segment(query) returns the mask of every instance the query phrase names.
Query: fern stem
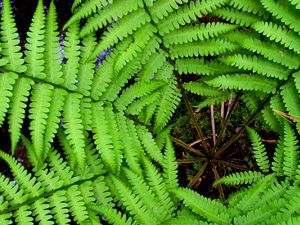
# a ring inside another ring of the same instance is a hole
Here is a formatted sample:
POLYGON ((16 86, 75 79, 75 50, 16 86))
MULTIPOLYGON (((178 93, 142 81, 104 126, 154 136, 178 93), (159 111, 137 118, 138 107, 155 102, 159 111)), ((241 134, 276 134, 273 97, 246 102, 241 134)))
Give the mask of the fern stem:
MULTIPOLYGON (((217 152, 217 148, 218 148, 222 140, 226 130, 228 124, 230 120, 232 114, 236 105, 237 105, 238 100, 241 95, 241 92, 238 92, 234 100, 234 102, 233 102, 229 112, 227 111, 228 114, 227 114, 223 123, 223 127, 222 125, 221 129, 217 142, 214 147, 213 150, 213 152, 217 152)), ((229 111, 229 108, 228 109, 229 111)))
POLYGON ((200 156, 204 156, 204 154, 192 147, 188 145, 184 142, 183 141, 172 136, 170 136, 170 138, 173 142, 189 151, 190 151, 200 156))
POLYGON ((221 154, 228 149, 229 146, 239 139, 239 138, 243 133, 248 125, 250 125, 263 109, 273 96, 277 94, 280 90, 282 86, 289 82, 293 77, 293 74, 300 70, 299 69, 298 67, 297 69, 292 71, 290 74, 288 79, 283 81, 279 83, 274 92, 269 94, 262 102, 258 108, 256 110, 247 120, 243 125, 236 135, 235 135, 222 146, 217 152, 215 156, 216 158, 220 157, 221 154))
POLYGON ((203 161, 207 160, 205 159, 207 158, 198 158, 194 159, 179 159, 177 160, 177 164, 188 164, 197 163, 203 161))
POLYGON ((192 187, 198 182, 205 170, 208 164, 208 162, 205 162, 202 166, 200 170, 198 172, 189 183, 187 187, 191 188, 192 187))
POLYGON ((197 133, 198 138, 202 140, 202 142, 205 152, 206 155, 209 155, 209 149, 207 144, 205 140, 206 140, 202 131, 198 125, 198 123, 195 117, 194 111, 193 110, 188 99, 184 89, 183 88, 179 78, 178 79, 179 87, 180 87, 184 102, 189 112, 191 117, 192 123, 197 133))
POLYGON ((242 170, 244 170, 248 168, 244 165, 240 165, 235 163, 229 162, 222 160, 215 159, 211 160, 215 163, 217 163, 217 164, 226 166, 242 170))
MULTIPOLYGON (((225 199, 224 191, 222 186, 223 185, 219 184, 217 185, 221 200, 224 201, 225 199)), ((212 164, 212 169, 215 176, 215 180, 218 180, 220 177, 218 172, 216 168, 216 165, 214 163, 210 163, 212 164)))
POLYGON ((215 122, 214 107, 214 105, 212 105, 210 106, 211 114, 211 123, 212 131, 213 141, 213 145, 216 145, 216 135, 215 122))

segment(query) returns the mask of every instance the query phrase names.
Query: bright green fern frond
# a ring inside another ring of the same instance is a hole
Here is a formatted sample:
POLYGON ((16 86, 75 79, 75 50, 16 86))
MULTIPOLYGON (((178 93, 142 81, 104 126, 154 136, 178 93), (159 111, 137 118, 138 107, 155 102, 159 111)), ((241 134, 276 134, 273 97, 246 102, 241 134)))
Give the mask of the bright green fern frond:
POLYGON ((259 1, 255 0, 243 0, 245 1, 237 0, 231 0, 229 3, 229 5, 233 7, 242 11, 255 14, 262 15, 266 13, 259 1))
POLYGON ((19 79, 18 79, 15 85, 14 85, 12 98, 8 112, 9 116, 8 117, 9 129, 11 140, 11 147, 12 153, 14 156, 15 149, 19 140, 21 133, 21 129, 23 120, 25 116, 25 109, 26 107, 30 89, 34 82, 31 79, 27 78, 21 78, 19 79))
POLYGON ((160 20, 164 19, 164 17, 168 16, 168 14, 178 9, 180 4, 186 3, 189 1, 187 0, 171 0, 167 1, 161 0, 157 0, 149 9, 149 11, 151 15, 151 17, 155 24, 160 22, 160 20))
POLYGON ((178 10, 174 12, 169 14, 166 18, 158 23, 158 30, 161 35, 163 35, 175 29, 178 29, 179 27, 197 20, 197 19, 202 17, 202 14, 206 14, 213 11, 217 8, 222 6, 223 5, 228 1, 226 0, 205 0, 200 2, 200 0, 195 1, 197 2, 190 2, 189 4, 185 4, 184 6, 179 8, 178 10))
POLYGON ((166 144, 164 155, 163 167, 164 175, 163 173, 164 180, 166 184, 168 190, 177 188, 178 187, 177 172, 177 165, 176 161, 175 152, 170 139, 168 138, 167 137, 166 144))
POLYGON ((45 66, 46 80, 52 83, 57 84, 61 84, 63 83, 62 74, 63 76, 61 69, 62 71, 61 60, 60 62, 61 54, 57 51, 60 47, 59 42, 59 34, 57 30, 58 30, 56 10, 53 0, 50 5, 49 10, 46 21, 45 36, 45 54, 44 52, 45 66))
POLYGON ((210 39, 212 40, 194 42, 190 43, 175 45, 171 46, 170 49, 170 55, 172 59, 178 58, 198 56, 212 56, 219 55, 225 53, 230 52, 236 49, 238 47, 235 43, 221 39, 210 39))
POLYGON ((76 85, 78 82, 77 78, 80 62, 80 48, 79 43, 80 45, 79 34, 79 25, 77 24, 72 24, 68 29, 65 40, 64 55, 67 61, 66 62, 63 66, 63 72, 64 86, 71 90, 75 90, 76 89, 76 85))
POLYGON ((300 28, 299 21, 300 17, 299 14, 299 10, 297 10, 291 5, 285 1, 279 0, 280 1, 268 0, 261 0, 262 4, 265 8, 268 11, 276 18, 280 20, 292 29, 299 34, 300 34, 300 28))
POLYGON ((77 82, 77 90, 85 96, 89 96, 90 94, 90 90, 93 82, 94 74, 95 60, 87 60, 90 54, 94 49, 96 45, 96 38, 93 34, 83 38, 82 43, 81 51, 80 55, 81 57, 79 65, 80 65, 76 82, 77 82))
POLYGON ((225 64, 214 60, 212 61, 205 61, 202 59, 196 59, 190 58, 192 59, 187 58, 189 59, 177 59, 176 62, 176 70, 181 74, 192 74, 207 75, 212 76, 226 74, 235 73, 239 71, 238 69, 225 64))
POLYGON ((29 113, 29 117, 31 121, 29 129, 31 130, 31 135, 34 148, 36 152, 37 158, 41 159, 43 155, 44 139, 44 135, 46 128, 48 115, 52 96, 53 94, 53 86, 52 86, 48 84, 35 84, 33 87, 33 92, 32 92, 30 108, 29 113))
POLYGON ((215 185, 220 184, 231 185, 250 184, 254 183, 258 181, 263 178, 263 174, 259 172, 253 171, 246 171, 244 172, 240 172, 231 174, 223 177, 214 182, 215 185))
POLYGON ((260 91, 267 93, 272 93, 274 92, 277 85, 277 84, 276 80, 261 76, 257 75, 238 74, 236 75, 228 75, 220 76, 209 81, 206 81, 206 83, 215 87, 221 87, 230 89, 260 91))
POLYGON ((230 224, 230 220, 226 207, 216 201, 211 200, 197 194, 192 190, 184 188, 181 188, 174 190, 175 195, 181 200, 183 200, 184 205, 188 207, 194 212, 209 221, 219 224, 230 224))
POLYGON ((219 17, 232 23, 238 24, 238 25, 247 27, 256 22, 260 21, 259 17, 247 12, 243 12, 237 9, 233 8, 226 7, 224 8, 216 9, 213 14, 219 17))
POLYGON ((26 55, 25 61, 27 65, 27 70, 26 72, 29 76, 38 78, 43 79, 46 77, 44 65, 45 63, 44 56, 43 52, 45 51, 45 21, 46 19, 43 6, 42 0, 38 0, 38 5, 34 14, 31 25, 27 34, 28 38, 27 39, 25 55, 26 55))
POLYGON ((227 93, 219 89, 214 88, 209 86, 204 83, 200 82, 187 82, 189 83, 184 83, 184 88, 189 91, 195 94, 202 96, 215 96, 213 97, 221 96, 227 93))
POLYGON ((125 90, 120 97, 116 100, 115 105, 119 111, 124 111, 129 104, 133 102, 136 98, 142 97, 161 87, 162 83, 163 82, 153 81, 151 83, 139 82, 136 83, 125 90))
POLYGON ((98 151, 101 156, 103 161, 108 168, 113 172, 117 172, 117 165, 116 156, 114 151, 112 142, 112 138, 109 132, 108 122, 106 119, 106 117, 104 109, 100 102, 98 103, 93 105, 92 109, 93 121, 93 126, 92 128, 94 135, 93 137, 95 141, 96 147, 98 151))
POLYGON ((2 2, 3 6, 1 14, 1 32, 0 30, 1 38, 0 36, 1 44, 1 55, 3 55, 3 58, 7 58, 9 64, 5 65, 6 69, 17 72, 23 72, 27 69, 26 68, 23 64, 24 64, 24 60, 22 57, 22 53, 19 52, 21 48, 19 47, 20 42, 18 38, 17 30, 9 0, 3 0, 2 2))
POLYGON ((122 40, 142 26, 150 22, 150 18, 146 11, 142 9, 139 9, 129 14, 123 18, 111 27, 108 28, 108 30, 102 38, 102 39, 97 46, 94 51, 91 57, 92 58, 107 50, 112 47, 120 41, 122 40))
POLYGON ((269 77, 273 77, 282 80, 287 80, 289 76, 290 71, 287 68, 277 64, 271 62, 261 57, 247 55, 243 55, 237 54, 239 55, 234 55, 227 57, 223 60, 221 60, 230 65, 238 67, 238 68, 247 70, 251 70, 255 73, 265 75, 269 77))
POLYGON ((81 4, 79 2, 75 1, 73 7, 72 5, 72 9, 73 9, 80 4, 82 6, 77 10, 75 12, 68 22, 64 25, 64 29, 65 29, 71 25, 72 23, 76 22, 85 17, 87 17, 93 13, 95 13, 100 10, 107 5, 109 1, 111 2, 111 0, 110 0, 90 0, 86 1, 81 4))
POLYGON ((1 126, 4 121, 4 119, 7 111, 9 107, 10 97, 12 97, 12 93, 14 82, 15 84, 17 77, 18 79, 18 75, 12 72, 8 72, 10 73, 2 73, 0 76, 0 94, 1 92, 0 99, 1 103, 0 110, 0 124, 1 126))
POLYGON ((290 69, 296 69, 300 66, 300 62, 298 60, 298 55, 295 53, 285 48, 278 44, 268 41, 262 41, 257 39, 247 38, 249 39, 244 39, 241 41, 241 45, 245 48, 250 51, 255 52, 274 62, 278 63, 289 68, 290 69))
POLYGON ((233 30, 238 26, 225 23, 217 23, 211 22, 213 23, 201 24, 194 26, 189 26, 178 29, 171 32, 163 36, 163 42, 166 47, 170 45, 177 44, 181 44, 196 41, 198 40, 203 41, 203 40, 217 37, 222 34, 233 30))
POLYGON ((80 100, 82 96, 78 94, 73 93, 68 95, 66 98, 65 103, 63 110, 63 119, 65 131, 67 135, 66 137, 69 141, 73 150, 73 156, 76 160, 76 162, 81 170, 84 171, 85 159, 84 145, 85 147, 84 138, 82 120, 80 114, 80 100))
POLYGON ((260 197, 259 195, 274 182, 275 178, 275 174, 269 174, 261 179, 257 182, 252 185, 244 194, 240 200, 237 205, 237 207, 244 211, 252 209, 256 207, 256 202, 260 197))
POLYGON ((114 184, 114 185, 118 187, 118 191, 120 195, 120 199, 122 202, 126 207, 126 208, 129 212, 140 224, 151 225, 157 224, 156 218, 155 215, 145 208, 142 203, 141 199, 136 195, 122 182, 115 177, 112 176, 112 180, 114 184))
POLYGON ((292 178, 296 175, 297 168, 299 163, 299 150, 297 145, 298 143, 296 136, 293 130, 290 125, 286 122, 285 121, 284 127, 283 146, 284 146, 283 157, 283 174, 289 177, 292 178))
POLYGON ((20 186, 27 195, 31 197, 35 197, 43 193, 44 192, 43 188, 40 183, 36 181, 36 178, 32 177, 30 173, 24 169, 24 167, 19 164, 16 160, 7 154, 1 151, 0 153, 0 157, 5 160, 8 164, 13 174, 20 186))
POLYGON ((288 31, 287 29, 282 26, 280 26, 271 22, 258 22, 254 24, 253 23, 253 27, 257 32, 261 33, 267 37, 272 41, 279 43, 287 48, 292 50, 299 54, 300 54, 300 39, 299 35, 292 31, 288 31))
MULTIPOLYGON (((110 24, 121 19, 125 16, 131 13, 135 10, 136 10, 143 5, 141 4, 143 4, 141 0, 130 0, 125 2, 121 0, 116 0, 118 1, 112 1, 112 4, 110 4, 103 8, 103 7, 99 8, 99 14, 95 14, 93 17, 89 16, 87 21, 83 28, 82 28, 80 32, 80 36, 82 37, 94 31, 102 28, 108 24, 110 24)), ((87 9, 85 8, 81 8, 85 10, 87 9)))
MULTIPOLYGON (((130 123, 124 115, 120 114, 119 114, 117 118, 118 124, 119 129, 121 130, 123 135, 120 137, 124 147, 123 152, 124 150, 124 157, 127 163, 129 168, 137 174, 142 174, 141 166, 140 165, 139 160, 139 156, 141 153, 139 148, 136 148, 134 139, 137 137, 133 134, 129 132, 129 123, 130 123)), ((135 124, 131 124, 132 127, 135 124)), ((136 129, 135 126, 134 129, 136 129)))
POLYGON ((270 165, 265 146, 262 144, 260 136, 258 134, 253 128, 247 127, 247 131, 249 135, 251 142, 256 162, 259 167, 263 172, 267 173, 269 170, 270 165))
POLYGON ((161 130, 167 123, 170 119, 175 110, 179 104, 181 96, 181 94, 179 88, 177 87, 177 83, 175 79, 170 79, 168 84, 164 86, 161 90, 161 98, 158 104, 158 109, 156 112, 154 124, 154 130, 157 132, 161 130))
POLYGON ((175 209, 174 207, 174 203, 171 199, 169 190, 168 190, 166 185, 163 181, 163 178, 156 167, 152 164, 150 160, 144 157, 143 159, 143 163, 144 167, 146 180, 153 191, 157 199, 159 205, 157 206, 161 209, 159 210, 161 213, 160 218, 167 219, 169 219, 175 209))
POLYGON ((161 166, 163 163, 163 156, 160 149, 158 147, 152 135, 146 128, 142 126, 138 126, 137 128, 137 132, 140 140, 144 148, 151 158, 158 162, 161 166))
POLYGON ((296 9, 300 9, 300 1, 298 0, 289 0, 289 3, 290 1, 292 5, 295 5, 296 9))
POLYGON ((107 221, 111 224, 120 225, 130 225, 134 224, 133 221, 134 220, 130 217, 128 217, 117 210, 113 208, 109 205, 88 205, 88 209, 89 208, 93 210, 102 215, 105 219, 107 221))
POLYGON ((49 112, 46 124, 47 124, 44 137, 44 149, 43 153, 42 160, 47 158, 48 152, 51 148, 51 144, 58 129, 61 115, 61 112, 63 108, 65 100, 65 97, 67 94, 65 90, 57 88, 53 90, 52 97, 50 105, 49 112))

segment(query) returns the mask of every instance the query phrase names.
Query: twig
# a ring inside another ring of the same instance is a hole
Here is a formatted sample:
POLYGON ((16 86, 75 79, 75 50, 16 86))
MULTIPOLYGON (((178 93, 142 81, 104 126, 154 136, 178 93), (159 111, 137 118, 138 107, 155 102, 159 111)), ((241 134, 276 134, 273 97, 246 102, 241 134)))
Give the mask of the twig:
POLYGON ((215 125, 214 110, 214 105, 212 105, 210 106, 211 114, 211 125, 212 129, 213 141, 213 145, 217 144, 216 143, 216 132, 215 125))
POLYGON ((182 147, 200 156, 204 156, 204 154, 199 151, 188 145, 184 142, 183 141, 172 136, 170 136, 170 138, 173 142, 182 147))
POLYGON ((191 188, 192 187, 198 182, 205 170, 208 164, 208 162, 205 162, 202 166, 198 173, 197 173, 189 183, 187 187, 191 188))

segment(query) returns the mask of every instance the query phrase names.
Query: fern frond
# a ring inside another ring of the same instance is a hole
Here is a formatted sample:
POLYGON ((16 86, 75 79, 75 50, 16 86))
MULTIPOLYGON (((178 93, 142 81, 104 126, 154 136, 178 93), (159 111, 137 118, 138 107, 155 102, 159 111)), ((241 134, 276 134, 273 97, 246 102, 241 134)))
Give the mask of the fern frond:
POLYGON ((173 59, 178 58, 198 56, 214 56, 233 51, 233 50, 237 49, 237 45, 235 43, 221 39, 210 39, 212 40, 201 41, 189 43, 184 44, 174 45, 170 47, 170 57, 173 59))
POLYGON ((48 116, 46 123, 47 126, 46 126, 44 138, 44 149, 43 153, 42 160, 47 158, 48 152, 50 150, 51 144, 58 129, 62 110, 64 105, 66 95, 67 95, 66 91, 62 89, 55 88, 52 93, 52 98, 50 104, 48 116))
POLYGON ((26 56, 25 61, 27 65, 27 69, 26 74, 32 77, 40 78, 41 79, 45 79, 46 77, 44 65, 45 65, 44 55, 43 53, 45 50, 45 21, 46 19, 43 6, 42 0, 39 0, 35 13, 34 13, 31 25, 27 34, 27 42, 25 45, 26 49, 25 54, 26 56))
POLYGON ((197 2, 189 2, 191 3, 185 5, 174 12, 169 14, 166 18, 157 25, 158 26, 158 30, 161 35, 168 33, 173 30, 197 20, 197 19, 202 17, 202 14, 207 14, 211 12, 225 4, 228 0, 205 0, 200 2, 200 0, 195 1, 197 2))
POLYGON ((247 171, 243 172, 240 172, 231 174, 223 177, 214 182, 214 185, 222 184, 229 185, 235 185, 246 184, 250 184, 254 183, 263 178, 263 174, 259 172, 253 171, 247 171))
POLYGON ((285 28, 282 26, 280 26, 271 22, 257 22, 252 25, 255 30, 260 33, 267 37, 272 41, 279 43, 287 48, 292 50, 298 54, 300 54, 300 40, 299 35, 292 31, 289 31, 285 28))
POLYGON ((120 199, 122 202, 126 207, 126 208, 133 217, 141 224, 148 224, 150 225, 157 224, 156 217, 148 210, 143 205, 140 198, 136 195, 122 182, 115 177, 112 176, 112 180, 115 185, 115 186, 119 187, 118 191, 120 195, 120 199))
POLYGON ((85 166, 85 158, 84 145, 85 147, 84 138, 82 120, 80 114, 80 100, 82 97, 81 95, 74 93, 70 94, 69 93, 66 97, 65 104, 63 110, 64 124, 66 135, 67 133, 66 137, 70 143, 74 152, 73 156, 76 160, 76 162, 81 170, 84 171, 85 166))
POLYGON ((140 140, 144 148, 151 158, 158 162, 161 166, 163 163, 163 154, 162 156, 161 151, 158 147, 154 140, 152 135, 151 134, 146 128, 142 126, 138 126, 137 128, 137 132, 140 140))
POLYGON ((275 18, 281 21, 292 29, 299 34, 300 34, 300 26, 298 22, 300 18, 299 15, 299 11, 297 10, 291 5, 287 2, 286 1, 262 0, 262 4, 266 10, 270 12, 275 18))
POLYGON ((224 8, 216 9, 213 14, 219 17, 232 23, 238 24, 238 25, 247 27, 256 22, 260 21, 260 18, 250 13, 241 11, 235 8, 223 7, 224 8))
POLYGON ((289 76, 290 71, 287 68, 275 63, 273 63, 261 57, 247 55, 243 55, 237 54, 238 55, 234 55, 224 58, 222 61, 230 65, 238 67, 240 69, 251 70, 255 73, 265 75, 268 77, 273 77, 282 80, 287 80, 289 76))
POLYGON ((168 190, 177 188, 178 187, 177 172, 177 165, 176 161, 175 152, 170 139, 168 137, 166 140, 166 143, 164 155, 163 168, 164 173, 163 174, 164 181, 166 184, 168 190))
POLYGON ((206 81, 206 83, 215 87, 221 87, 231 89, 259 91, 266 93, 272 93, 274 92, 277 85, 277 82, 273 79, 271 79, 257 75, 237 74, 235 75, 228 75, 220 76, 208 81, 206 81))
POLYGON ((255 208, 256 202, 259 198, 259 194, 260 194, 273 183, 275 179, 275 175, 273 174, 269 174, 261 179, 257 182, 252 185, 244 194, 237 205, 237 207, 244 211, 249 210, 255 208))
POLYGON ((154 79, 155 79, 155 75, 158 71, 164 64, 166 62, 166 58, 165 54, 162 53, 164 52, 155 52, 155 53, 151 55, 144 67, 142 68, 139 74, 139 79, 141 79, 141 81, 148 82, 149 82, 154 79))
MULTIPOLYGON (((133 12, 143 5, 142 1, 140 0, 130 0, 125 3, 125 2, 121 0, 113 1, 110 0, 112 4, 106 5, 102 4, 107 7, 102 8, 104 7, 103 6, 98 9, 99 13, 94 15, 95 16, 89 16, 87 21, 83 28, 81 29, 80 34, 81 37, 85 36, 90 33, 97 30, 102 28, 107 25, 119 20, 133 12)), ((87 10, 86 8, 82 8, 82 11, 86 12, 87 10)), ((72 22, 73 18, 69 20, 72 22)), ((76 15, 74 21, 76 18, 77 20, 76 15)), ((79 10, 78 13, 79 15, 79 10)))
POLYGON ((184 205, 188 207, 194 212, 209 221, 219 224, 230 224, 230 220, 226 207, 216 201, 211 200, 197 194, 192 190, 184 188, 179 188, 173 191, 176 196, 181 200, 183 200, 184 205))
POLYGON ((12 93, 14 83, 15 85, 16 80, 18 77, 18 75, 12 72, 8 72, 10 73, 2 73, 0 76, 0 94, 1 92, 0 99, 1 103, 0 110, 0 124, 1 126, 4 121, 4 119, 7 111, 9 107, 10 97, 12 97, 12 93))
POLYGON ((163 178, 156 167, 152 164, 150 160, 145 157, 143 157, 143 162, 145 173, 146 180, 153 191, 156 197, 159 204, 158 206, 161 213, 160 218, 163 220, 169 219, 175 209, 174 204, 170 197, 170 193, 167 188, 167 187, 163 181, 163 178))
POLYGON ((23 190, 25 195, 27 195, 31 197, 35 197, 42 194, 44 192, 43 188, 40 183, 36 181, 36 178, 32 177, 31 174, 26 171, 23 166, 22 166, 13 158, 7 154, 1 151, 0 153, 0 157, 5 160, 8 164, 14 176, 17 180, 20 186, 23 190))
POLYGON ((289 0, 289 2, 293 5, 295 5, 296 9, 300 9, 300 1, 298 0, 289 0))
POLYGON ((69 27, 72 24, 78 21, 83 18, 87 17, 96 12, 99 11, 109 3, 107 2, 112 2, 112 0, 89 0, 82 3, 77 2, 75 1, 72 7, 72 9, 75 9, 80 3, 81 7, 76 10, 72 17, 67 22, 64 26, 63 29, 65 29, 69 27))
POLYGON ((164 34, 163 41, 164 45, 167 47, 171 45, 187 43, 200 40, 201 41, 208 39, 217 37, 227 32, 234 30, 234 29, 238 26, 225 23, 220 23, 222 22, 217 23, 211 22, 213 23, 201 24, 197 25, 193 26, 193 25, 177 29, 165 35, 164 34))
POLYGON ((90 58, 92 58, 107 50, 115 44, 122 40, 142 26, 150 22, 150 18, 146 11, 142 9, 140 9, 131 13, 120 20, 115 24, 111 27, 108 28, 108 30, 102 38, 102 39, 97 46, 94 51, 90 58))
MULTIPOLYGON (((101 104, 102 103, 98 103, 93 105, 92 109, 92 113, 94 124, 93 122, 92 128, 94 135, 93 137, 95 141, 96 147, 101 156, 103 161, 108 168, 113 172, 117 172, 117 167, 120 163, 119 161, 120 159, 116 156, 118 155, 119 151, 114 152, 114 147, 112 137, 109 130, 110 130, 109 127, 107 118, 109 118, 108 111, 112 110, 108 108, 104 108, 101 104)), ((116 129, 116 127, 113 128, 116 129)))
POLYGON ((283 47, 275 43, 267 41, 262 41, 257 39, 251 38, 252 39, 248 38, 249 39, 244 39, 241 41, 241 45, 248 50, 262 55, 266 58, 272 61, 280 64, 289 68, 290 69, 294 69, 298 68, 300 64, 298 60, 298 56, 295 52, 290 51, 283 47))
POLYGON ((203 96, 213 96, 213 97, 217 96, 221 96, 225 94, 224 91, 214 88, 209 86, 204 83, 200 82, 187 82, 189 83, 184 83, 184 87, 186 90, 198 95, 203 96))
POLYGON ((8 117, 9 129, 11 141, 11 146, 12 154, 14 155, 17 144, 21 135, 21 128, 23 120, 25 116, 25 109, 26 107, 30 89, 34 82, 31 79, 27 78, 19 78, 14 86, 13 90, 12 99, 10 102, 10 106, 8 112, 9 116, 8 117))
POLYGON ((299 150, 297 145, 298 143, 296 136, 293 130, 290 125, 286 122, 284 124, 284 130, 283 143, 282 143, 284 147, 283 156, 283 171, 284 175, 289 176, 287 177, 293 178, 296 174, 297 169, 299 161, 299 150))
POLYGON ((45 29, 45 54, 44 52, 45 66, 46 80, 50 82, 51 83, 58 84, 62 84, 63 82, 62 75, 62 68, 61 63, 59 59, 62 55, 57 51, 60 47, 59 43, 59 39, 58 26, 56 20, 57 20, 56 9, 55 4, 54 6, 53 0, 50 4, 49 11, 47 15, 45 29))
POLYGON ((236 67, 232 67, 221 62, 215 61, 217 60, 209 61, 205 61, 202 59, 198 59, 188 58, 186 59, 177 59, 176 62, 176 70, 181 74, 195 74, 211 76, 226 74, 235 73, 239 71, 236 67))
POLYGON ((33 87, 33 92, 32 92, 30 108, 29 113, 29 117, 31 120, 29 129, 31 130, 31 135, 34 148, 36 152, 37 158, 41 159, 43 155, 43 151, 44 143, 43 141, 46 128, 48 115, 52 96, 53 94, 53 86, 52 86, 48 84, 35 84, 33 87))
POLYGON ((229 100, 230 99, 234 98, 234 94, 232 93, 225 93, 225 91, 223 95, 215 96, 207 98, 199 103, 200 104, 198 104, 193 107, 199 108, 203 108, 207 107, 211 105, 217 105, 221 104, 221 103, 229 100))
POLYGON ((117 210, 108 205, 88 205, 88 209, 89 208, 98 213, 102 215, 109 223, 117 225, 130 225, 134 224, 133 221, 134 220, 130 217, 128 217, 117 210))
POLYGON ((77 84, 77 90, 85 96, 90 96, 90 92, 93 81, 94 75, 95 60, 87 60, 90 54, 94 49, 96 45, 96 37, 93 35, 91 35, 84 38, 83 37, 82 44, 83 46, 81 47, 79 68, 78 75, 76 80, 77 84))
POLYGON ((254 156, 256 160, 257 164, 262 171, 266 173, 267 171, 268 173, 270 165, 266 150, 265 146, 262 144, 260 136, 258 134, 253 128, 247 127, 247 131, 249 135, 251 141, 252 147, 254 151, 254 156))
POLYGON ((127 109, 125 108, 137 98, 142 97, 161 87, 162 83, 158 81, 152 81, 151 83, 139 82, 136 83, 125 90, 119 98, 115 101, 115 105, 119 111, 123 111, 127 109))
POLYGON ((3 55, 3 58, 8 60, 8 65, 7 63, 4 67, 9 70, 17 72, 23 72, 27 69, 26 68, 23 64, 24 64, 24 59, 22 58, 23 54, 19 52, 21 48, 19 47, 20 42, 18 38, 17 30, 9 0, 3 0, 3 3, 2 1, 3 6, 1 14, 1 32, 0 30, 1 38, 0 36, 1 44, 1 55, 3 55))
MULTIPOLYGON (((129 132, 129 123, 130 123, 124 115, 120 114, 118 114, 117 120, 119 129, 122 131, 123 135, 121 135, 121 139, 124 147, 123 152, 124 150, 124 157, 127 163, 129 168, 137 174, 142 174, 140 163, 138 162, 140 153, 142 152, 139 152, 140 149, 135 147, 135 143, 133 139, 137 138, 136 137, 136 136, 129 132)), ((133 126, 134 130, 136 129, 133 123, 131 126, 133 126)))
POLYGON ((180 4, 186 3, 189 1, 187 0, 173 0, 167 1, 161 0, 157 0, 150 8, 149 6, 149 11, 151 15, 151 17, 154 22, 154 23, 158 23, 172 12, 176 10, 180 7, 180 4))
POLYGON ((250 0, 243 1, 235 0, 231 0, 229 3, 230 6, 245 12, 261 15, 264 15, 266 13, 264 9, 260 3, 259 1, 255 0, 254 1, 250 0))
POLYGON ((170 119, 172 115, 175 111, 180 102, 181 94, 179 88, 177 87, 177 83, 175 79, 169 79, 169 83, 162 88, 161 91, 161 98, 159 103, 158 104, 158 108, 156 112, 154 124, 154 130, 157 132, 161 130, 167 123, 170 119))
POLYGON ((64 64, 62 68, 63 70, 63 77, 64 81, 63 85, 69 89, 72 90, 76 90, 76 85, 78 82, 77 78, 79 69, 80 57, 79 58, 80 53, 80 49, 79 30, 79 25, 77 24, 71 24, 73 25, 68 28, 68 30, 66 34, 64 50, 64 56, 67 60, 65 64, 64 64))
MULTIPOLYGON (((157 31, 156 27, 151 24, 152 23, 148 23, 143 26, 133 33, 134 39, 134 40, 129 41, 131 42, 128 48, 121 51, 119 51, 119 55, 117 60, 114 65, 114 69, 116 73, 120 72, 125 66, 125 65, 131 61, 136 58, 138 58, 138 55, 143 52, 145 53, 149 52, 149 55, 152 55, 153 51, 148 50, 147 52, 146 48, 148 47, 149 48, 148 44, 149 46, 158 45, 155 41, 155 32, 157 31)), ((155 49, 158 49, 158 46, 154 46, 155 49)), ((145 59, 148 60, 148 58, 145 59)))

